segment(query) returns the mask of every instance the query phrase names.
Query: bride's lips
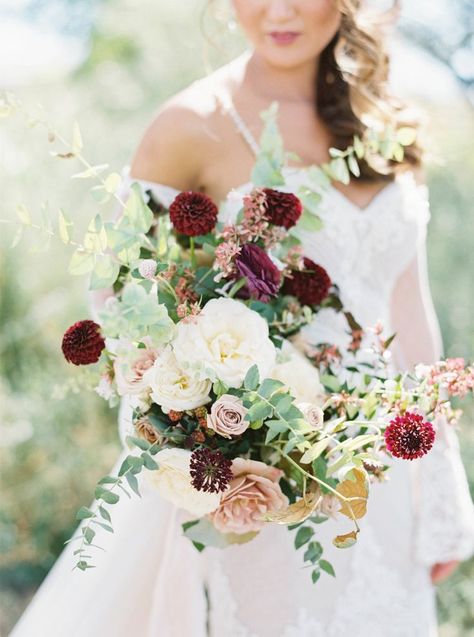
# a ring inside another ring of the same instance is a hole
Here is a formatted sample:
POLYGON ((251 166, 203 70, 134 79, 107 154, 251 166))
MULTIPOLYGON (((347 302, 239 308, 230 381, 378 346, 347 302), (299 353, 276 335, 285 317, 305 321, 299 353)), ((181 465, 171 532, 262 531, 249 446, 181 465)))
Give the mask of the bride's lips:
POLYGON ((274 31, 274 32, 267 33, 271 40, 276 44, 281 46, 285 45, 289 45, 293 43, 301 34, 299 32, 287 31, 274 31))

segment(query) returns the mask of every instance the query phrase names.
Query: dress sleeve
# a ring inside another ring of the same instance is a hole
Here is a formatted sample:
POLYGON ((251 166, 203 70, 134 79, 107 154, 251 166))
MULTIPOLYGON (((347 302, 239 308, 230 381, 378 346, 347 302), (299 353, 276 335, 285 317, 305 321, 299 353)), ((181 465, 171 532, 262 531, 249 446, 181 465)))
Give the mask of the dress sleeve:
MULTIPOLYGON (((418 561, 428 566, 453 560, 463 560, 469 558, 474 552, 474 507, 471 499, 467 477, 460 454, 460 447, 455 425, 449 424, 445 417, 439 417, 434 424, 436 431, 436 439, 432 450, 425 456, 414 463, 416 523, 415 549, 418 561)), ((426 261, 426 240, 429 217, 429 194, 427 185, 417 185, 417 192, 423 202, 423 206, 418 206, 417 229, 418 265, 418 288, 426 324, 421 327, 432 333, 435 350, 434 358, 440 357, 442 348, 438 323, 434 310, 429 285, 426 261)), ((405 362, 414 363, 408 355, 405 362)))
POLYGON ((418 560, 428 566, 453 560, 466 560, 474 553, 474 509, 469 490, 466 474, 461 460, 458 437, 454 428, 442 417, 435 423, 437 431, 436 440, 432 450, 415 465, 417 490, 416 496, 418 519, 416 539, 416 549, 418 560))

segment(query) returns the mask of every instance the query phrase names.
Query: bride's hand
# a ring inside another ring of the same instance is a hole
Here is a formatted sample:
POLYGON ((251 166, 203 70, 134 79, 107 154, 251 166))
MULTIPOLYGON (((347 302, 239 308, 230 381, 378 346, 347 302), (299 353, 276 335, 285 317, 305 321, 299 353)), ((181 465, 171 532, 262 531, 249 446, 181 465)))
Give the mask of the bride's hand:
POLYGON ((443 563, 438 563, 434 565, 431 569, 431 579, 433 584, 437 584, 440 583, 452 575, 457 568, 460 562, 454 560, 443 563))

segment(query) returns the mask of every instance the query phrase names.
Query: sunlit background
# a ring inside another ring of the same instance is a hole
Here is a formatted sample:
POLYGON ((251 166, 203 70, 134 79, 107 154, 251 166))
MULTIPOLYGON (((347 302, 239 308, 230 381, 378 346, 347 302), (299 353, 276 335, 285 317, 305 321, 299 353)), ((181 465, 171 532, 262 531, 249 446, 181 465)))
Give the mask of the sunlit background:
MULTIPOLYGON (((89 316, 85 282, 67 275, 68 249, 55 240, 46 253, 32 236, 9 250, 15 229, 0 224, 0 331, 0 634, 7 634, 75 528, 75 511, 89 500, 95 483, 113 463, 119 448, 115 416, 95 394, 80 392, 81 373, 65 364, 59 349, 63 332, 73 321, 89 316)), ((85 143, 84 154, 92 164, 107 163, 118 172, 128 161, 147 123, 160 103, 194 79, 232 58, 244 45, 238 30, 227 31, 228 14, 223 0, 216 16, 203 13, 203 0, 0 0, 0 88, 15 91, 31 114, 41 114, 68 138, 75 119, 80 123, 85 143)), ((473 313, 474 193, 472 140, 474 136, 474 12, 471 0, 406 0, 398 35, 392 39, 393 64, 392 83, 397 92, 416 101, 428 117, 430 160, 428 171, 433 215, 429 235, 429 266, 434 298, 442 328, 446 354, 474 357, 473 313)), ((39 219, 45 201, 54 215, 61 206, 79 227, 93 216, 96 205, 83 181, 69 179, 80 168, 73 161, 54 159, 44 129, 28 126, 23 116, 0 119, 0 218, 13 218, 17 204, 26 204, 39 219)), ((474 634, 474 561, 469 561, 439 591, 439 617, 442 637, 466 637, 474 634)), ((464 418, 461 437, 464 460, 474 488, 474 410, 470 406, 464 418)))

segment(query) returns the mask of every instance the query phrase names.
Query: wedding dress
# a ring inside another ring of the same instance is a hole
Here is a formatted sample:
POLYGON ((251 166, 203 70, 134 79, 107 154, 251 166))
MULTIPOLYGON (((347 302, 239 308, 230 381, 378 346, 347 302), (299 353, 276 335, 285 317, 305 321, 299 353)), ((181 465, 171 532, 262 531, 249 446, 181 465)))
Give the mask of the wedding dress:
MULTIPOLYGON (((324 557, 334 565, 336 578, 323 574, 314 586, 308 569, 303 567, 302 551, 293 549, 294 533, 283 526, 268 524, 252 542, 223 549, 207 548, 200 554, 181 533, 181 523, 190 517, 145 488, 142 498, 122 499, 112 508, 114 536, 98 529, 95 542, 107 551, 95 551, 95 569, 73 572, 75 543, 67 546, 14 631, 12 637, 258 637, 430 637, 436 634, 434 590, 430 580, 430 567, 436 563, 468 558, 474 549, 474 513, 454 431, 443 424, 431 453, 413 462, 393 459, 389 482, 372 485, 367 516, 362 520, 358 543, 350 549, 337 549, 331 544, 334 536, 352 529, 343 517, 318 525, 316 538, 325 546, 324 557)), ((364 326, 381 320, 390 334, 390 297, 397 279, 424 243, 429 213, 428 189, 417 184, 409 171, 385 187, 364 210, 359 208, 333 187, 323 191, 320 212, 325 227, 319 232, 300 231, 305 254, 324 267, 340 288, 344 304, 364 326)), ((304 337, 313 343, 326 338, 329 329, 334 340, 345 339, 334 323, 318 314, 318 319, 304 330, 304 337)), ((164 185, 140 181, 145 195, 168 207, 178 191, 164 185)), ((311 170, 300 168, 285 169, 286 186, 294 191, 311 181, 311 170)), ((239 206, 239 199, 252 185, 244 184, 222 207, 221 218, 232 219, 239 206)), ((121 410, 121 435, 131 428, 130 412, 124 403, 121 410)), ((241 132, 244 124, 234 111, 232 115, 241 132)))

